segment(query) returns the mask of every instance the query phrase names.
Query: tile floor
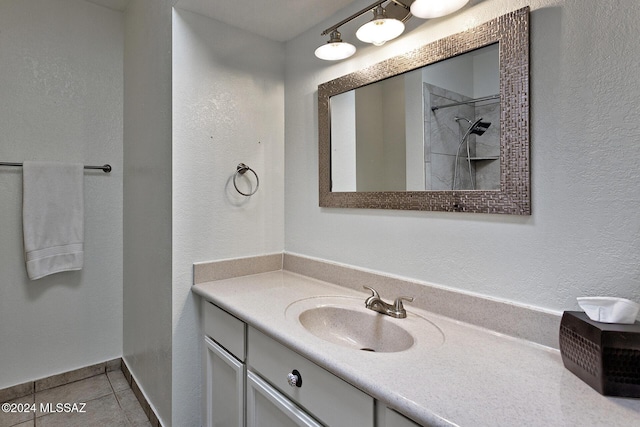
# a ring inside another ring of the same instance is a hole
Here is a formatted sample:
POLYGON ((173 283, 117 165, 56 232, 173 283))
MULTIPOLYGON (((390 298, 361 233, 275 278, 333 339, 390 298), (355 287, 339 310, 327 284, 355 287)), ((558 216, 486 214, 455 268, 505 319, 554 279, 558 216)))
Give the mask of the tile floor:
POLYGON ((46 390, 10 401, 9 403, 28 404, 30 409, 23 413, 7 413, 0 410, 0 427, 73 427, 77 426, 88 427, 132 427, 151 426, 145 413, 130 387, 122 371, 116 370, 46 390), (58 413, 57 404, 63 404, 58 413))

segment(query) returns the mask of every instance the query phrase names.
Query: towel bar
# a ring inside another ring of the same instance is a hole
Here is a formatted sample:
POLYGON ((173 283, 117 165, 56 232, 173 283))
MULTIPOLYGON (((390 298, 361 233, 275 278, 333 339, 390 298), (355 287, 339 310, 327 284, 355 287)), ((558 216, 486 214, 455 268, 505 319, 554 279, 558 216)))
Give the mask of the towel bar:
MULTIPOLYGON (((106 173, 110 173, 112 169, 111 165, 107 164, 100 166, 96 166, 86 165, 85 164, 84 169, 97 170, 101 170, 106 173)), ((22 167, 23 165, 22 163, 6 162, 0 162, 0 166, 5 166, 22 167)))

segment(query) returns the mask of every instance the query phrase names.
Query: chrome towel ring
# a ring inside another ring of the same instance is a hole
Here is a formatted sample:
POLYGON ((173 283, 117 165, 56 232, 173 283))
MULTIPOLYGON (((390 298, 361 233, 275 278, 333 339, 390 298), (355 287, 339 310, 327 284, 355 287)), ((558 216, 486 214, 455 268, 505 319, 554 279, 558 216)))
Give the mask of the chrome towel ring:
POLYGON ((241 163, 237 165, 236 171, 233 177, 233 183, 235 188, 237 192, 244 196, 251 196, 256 193, 259 187, 259 178, 256 172, 244 163, 241 163), (247 171, 251 171, 254 175, 256 179, 256 185, 251 193, 245 193, 240 190, 237 185, 236 180, 239 175, 244 175, 247 171))

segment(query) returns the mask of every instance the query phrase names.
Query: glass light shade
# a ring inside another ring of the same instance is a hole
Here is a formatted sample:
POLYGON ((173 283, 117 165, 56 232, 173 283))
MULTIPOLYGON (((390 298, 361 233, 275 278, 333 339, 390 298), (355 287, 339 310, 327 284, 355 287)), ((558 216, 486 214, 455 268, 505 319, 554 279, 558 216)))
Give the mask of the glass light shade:
POLYGON ((394 39, 403 33, 405 27, 403 23, 396 19, 382 18, 384 19, 375 19, 365 24, 358 29, 355 36, 360 40, 367 43, 371 43, 377 46, 383 45, 387 41, 394 39))
POLYGON ((331 42, 331 41, 319 47, 315 51, 315 56, 320 59, 332 61, 345 59, 353 55, 356 51, 356 47, 350 43, 342 42, 331 42))
POLYGON ((467 4, 469 0, 415 0, 411 5, 410 9, 412 15, 419 18, 428 19, 445 16, 458 10, 467 4))

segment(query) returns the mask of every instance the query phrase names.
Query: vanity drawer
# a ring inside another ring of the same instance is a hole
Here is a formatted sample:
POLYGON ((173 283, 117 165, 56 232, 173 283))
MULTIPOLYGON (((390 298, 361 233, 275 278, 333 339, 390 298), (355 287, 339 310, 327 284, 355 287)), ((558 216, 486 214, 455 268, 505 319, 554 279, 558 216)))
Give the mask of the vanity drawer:
POLYGON ((246 341, 245 337, 246 333, 246 327, 245 323, 210 302, 203 299, 204 325, 204 334, 210 337, 238 359, 244 362, 246 357, 246 341))
POLYGON ((374 402, 373 398, 257 330, 248 326, 248 348, 247 363, 252 371, 256 371, 266 380, 325 424, 331 426, 365 426, 370 427, 374 425, 374 402), (300 374, 302 382, 300 387, 290 386, 287 377, 293 370, 297 370, 300 374))

